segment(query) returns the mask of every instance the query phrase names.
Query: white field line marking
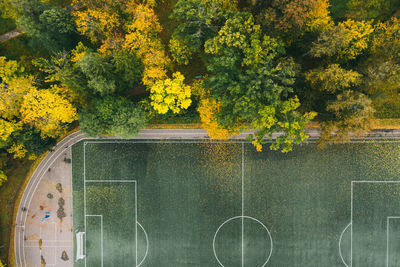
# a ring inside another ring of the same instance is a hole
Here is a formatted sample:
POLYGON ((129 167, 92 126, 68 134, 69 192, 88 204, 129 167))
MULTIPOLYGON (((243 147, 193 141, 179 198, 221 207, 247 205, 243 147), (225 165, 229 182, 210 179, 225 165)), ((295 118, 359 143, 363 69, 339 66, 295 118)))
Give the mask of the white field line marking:
MULTIPOLYGON (((87 247, 86 237, 87 229, 86 224, 87 226, 86 217, 86 148, 87 142, 84 142, 83 147, 83 170, 84 188, 84 216, 85 214, 84 221, 84 230, 85 228, 84 242, 85 246, 84 250, 84 254, 87 255, 86 247, 87 247)), ((87 257, 86 255, 84 259, 85 263, 85 267, 87 266, 87 257)))
POLYGON ((237 217, 233 217, 227 220, 220 225, 215 234, 213 240, 213 249, 214 255, 220 266, 225 267, 221 262, 217 255, 216 250, 215 244, 218 233, 223 226, 227 223, 233 220, 237 219, 244 218, 256 221, 258 223, 266 230, 269 236, 270 240, 270 246, 271 246, 269 255, 266 260, 261 266, 262 267, 264 267, 268 262, 269 261, 273 251, 273 242, 271 234, 269 230, 262 222, 255 218, 248 216, 235 216, 237 217))
MULTIPOLYGON (((19 205, 26 208, 26 212, 22 212, 18 208, 16 223, 21 222, 21 229, 25 230, 27 215, 34 193, 35 193, 40 182, 47 170, 48 169, 43 167, 47 166, 51 166, 58 158, 62 153, 58 153, 65 148, 65 144, 78 138, 82 138, 85 136, 79 132, 76 132, 64 138, 58 145, 59 147, 44 161, 40 163, 31 176, 33 179, 29 181, 27 186, 24 191, 23 196, 23 201, 22 199, 19 205), (27 202, 29 203, 27 208, 26 206, 27 202), (72 139, 73 134, 78 136, 74 136, 72 139), (27 193, 25 196, 25 191, 27 193)), ((25 259, 25 253, 23 244, 24 238, 22 231, 16 231, 14 240, 16 257, 16 263, 18 260, 20 266, 26 266, 25 259), (21 254, 23 255, 21 259, 21 254)))
POLYGON ((137 228, 138 222, 137 217, 138 219, 137 210, 137 184, 135 180, 135 241, 136 243, 135 248, 136 252, 135 259, 136 257, 135 261, 136 267, 138 266, 138 241, 137 234, 138 236, 137 228))
POLYGON ((351 184, 351 220, 350 225, 351 223, 350 240, 350 266, 352 267, 353 260, 352 262, 353 256, 352 250, 353 248, 353 181, 351 184))
POLYGON ((149 241, 148 236, 143 226, 138 222, 137 223, 139 226, 143 231, 145 235, 146 241, 146 249, 145 254, 143 258, 139 264, 136 266, 138 267, 144 262, 147 256, 149 248, 149 241))
POLYGON ((123 183, 134 183, 137 181, 135 180, 87 180, 84 182, 89 183, 97 183, 95 182, 106 183, 116 182, 123 183))
MULTIPOLYGON (((104 256, 103 251, 103 215, 85 215, 85 217, 100 217, 101 221, 101 267, 103 267, 103 260, 104 256)), ((85 234, 86 236, 86 231, 85 234)), ((86 257, 86 254, 85 255, 86 257)))
POLYGON ((389 247, 390 231, 389 232, 390 225, 390 219, 400 219, 400 216, 388 216, 387 219, 387 262, 386 266, 389 267, 389 247))
MULTIPOLYGON (((251 143, 251 141, 243 140, 239 139, 235 140, 219 141, 211 140, 207 138, 195 138, 196 140, 174 139, 150 140, 133 139, 127 140, 114 139, 111 141, 106 140, 104 141, 100 141, 88 140, 87 143, 95 144, 102 143, 110 144, 125 143, 169 143, 167 144, 174 143, 187 144, 196 143, 194 144, 201 143, 210 143, 214 144, 223 143, 251 143)), ((368 139, 358 139, 360 140, 355 139, 345 143, 345 144, 354 143, 400 143, 399 137, 393 140, 385 140, 389 137, 383 138, 374 138, 368 139), (378 140, 380 139, 386 139, 384 140, 378 140)), ((317 143, 318 140, 310 140, 308 139, 302 143, 304 144, 313 143, 317 143)), ((274 143, 274 140, 265 140, 266 143, 274 143)), ((341 145, 340 143, 335 145, 341 145)))
POLYGON ((400 181, 382 181, 384 180, 380 181, 362 181, 354 180, 356 181, 352 181, 352 183, 400 183, 400 181))
POLYGON ((349 266, 345 261, 342 255, 341 248, 341 244, 342 238, 346 230, 350 227, 351 223, 349 223, 344 229, 341 234, 339 240, 339 254, 341 259, 343 263, 346 267, 350 267, 349 266))
POLYGON ((241 172, 242 192, 242 231, 241 235, 242 251, 241 257, 242 263, 242 267, 244 267, 244 216, 243 218, 244 214, 244 144, 242 141, 241 147, 242 151, 241 156, 242 165, 241 163, 242 174, 241 172))
POLYGON ((353 251, 352 249, 353 245, 353 185, 359 183, 396 183, 400 183, 400 181, 371 181, 363 180, 359 181, 355 180, 351 182, 351 253, 351 263, 350 267, 352 267, 353 251))

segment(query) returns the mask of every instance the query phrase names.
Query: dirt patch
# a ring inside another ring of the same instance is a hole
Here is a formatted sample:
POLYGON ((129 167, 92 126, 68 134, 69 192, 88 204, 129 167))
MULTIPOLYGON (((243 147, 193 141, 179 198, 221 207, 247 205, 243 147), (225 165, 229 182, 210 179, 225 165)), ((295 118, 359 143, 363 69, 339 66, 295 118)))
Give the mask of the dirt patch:
POLYGON ((61 259, 65 261, 68 261, 69 259, 68 255, 67 255, 66 251, 63 251, 62 254, 61 259))
POLYGON ((62 184, 61 183, 57 183, 56 186, 57 192, 58 190, 61 194, 63 191, 62 184))
POLYGON ((41 267, 45 267, 46 266, 46 262, 42 254, 41 259, 41 267))
POLYGON ((63 206, 64 208, 65 202, 66 201, 62 198, 59 198, 58 203, 59 209, 57 211, 57 216, 61 221, 65 216, 66 218, 66 215, 63 206))

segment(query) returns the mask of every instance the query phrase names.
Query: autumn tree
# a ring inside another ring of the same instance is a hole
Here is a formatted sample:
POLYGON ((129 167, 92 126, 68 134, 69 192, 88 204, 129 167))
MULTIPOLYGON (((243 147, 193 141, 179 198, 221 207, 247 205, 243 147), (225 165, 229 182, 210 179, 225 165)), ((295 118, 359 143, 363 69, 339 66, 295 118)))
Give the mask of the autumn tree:
POLYGON ((169 43, 169 48, 174 61, 179 65, 187 65, 192 57, 192 53, 189 49, 189 48, 184 41, 173 38, 172 38, 169 43))
POLYGON ((216 115, 220 109, 221 103, 216 100, 212 98, 210 91, 205 89, 203 85, 203 79, 195 82, 192 88, 193 93, 197 97, 198 101, 198 105, 197 110, 199 112, 200 118, 202 124, 202 128, 206 130, 208 134, 211 139, 215 139, 226 140, 230 137, 238 134, 238 130, 230 130, 223 127, 219 124, 216 115))
POLYGON ((326 91, 327 92, 334 93, 360 84, 362 75, 356 71, 343 69, 337 64, 332 64, 324 68, 313 69, 305 74, 306 80, 310 82, 311 86, 314 90, 326 91))
POLYGON ((93 43, 101 44, 100 51, 105 53, 109 50, 118 49, 122 47, 125 33, 123 29, 125 20, 125 12, 130 1, 114 0, 115 1, 105 0, 93 1, 73 0, 71 5, 80 7, 72 13, 75 18, 77 29, 80 33, 88 37, 93 43))
POLYGON ((306 136, 304 132, 305 124, 316 115, 312 113, 303 114, 297 111, 300 105, 297 97, 288 98, 293 91, 292 86, 294 82, 295 69, 293 60, 284 57, 285 51, 281 41, 261 34, 260 26, 255 24, 252 16, 247 13, 240 13, 226 21, 216 37, 207 41, 205 45, 207 53, 212 55, 208 69, 213 75, 206 80, 205 85, 210 91, 214 99, 218 100, 221 104, 220 110, 216 114, 218 122, 222 127, 232 130, 239 126, 245 129, 251 126, 256 132, 254 143, 259 150, 264 142, 264 136, 271 137, 274 132, 284 132, 270 148, 274 149, 281 149, 285 152, 291 150, 293 145, 305 140, 306 136))
POLYGON ((370 129, 371 118, 373 118, 374 110, 372 106, 372 101, 364 94, 350 90, 346 90, 342 93, 337 95, 337 99, 329 103, 326 110, 334 114, 334 119, 322 123, 322 131, 319 145, 323 146, 334 143, 342 143, 350 140, 350 135, 351 133, 359 137, 370 129))
POLYGON ((322 31, 316 42, 314 42, 310 50, 310 54, 314 57, 318 58, 325 57, 329 57, 338 60, 344 61, 357 59, 355 58, 363 53, 368 47, 369 39, 373 29, 371 22, 347 20, 326 29, 327 30, 322 31))
POLYGON ((136 135, 140 129, 144 127, 145 123, 145 114, 139 105, 125 98, 119 97, 107 96, 103 98, 95 99, 92 104, 85 109, 79 114, 79 118, 81 130, 90 136, 109 135, 114 135, 125 138, 132 137, 136 135))
POLYGON ((385 117, 390 116, 398 117, 400 113, 400 96, 398 92, 400 85, 400 20, 397 18, 393 18, 384 22, 379 22, 375 25, 371 40, 371 43, 369 51, 369 57, 365 60, 360 62, 359 65, 360 70, 365 74, 364 87, 366 92, 374 97, 373 102, 378 117, 385 117))
POLYGON ((56 137, 64 132, 63 128, 77 119, 77 115, 76 110, 69 101, 65 99, 61 96, 53 93, 49 90, 41 89, 43 90, 31 90, 24 95, 22 99, 22 103, 19 111, 20 113, 20 118, 23 123, 34 127, 40 131, 43 137, 56 137))
POLYGON ((127 25, 128 34, 125 37, 124 48, 131 52, 136 54, 141 60, 144 66, 143 82, 146 86, 150 86, 158 80, 165 79, 167 76, 167 67, 170 61, 166 54, 159 35, 162 29, 154 10, 149 6, 140 4, 135 7, 132 12, 133 14, 133 21, 127 25))
POLYGON ((158 113, 163 114, 167 113, 170 109, 174 113, 179 113, 181 109, 186 109, 190 106, 191 102, 191 87, 184 84, 184 76, 179 72, 177 72, 172 75, 172 79, 167 78, 167 79, 157 81, 154 85, 151 86, 150 91, 151 95, 150 96, 152 106, 158 113))
POLYGON ((77 119, 76 110, 68 100, 64 98, 64 90, 60 90, 53 86, 48 89, 42 89, 35 86, 33 77, 24 73, 22 68, 18 67, 18 63, 14 61, 9 61, 2 59, 5 64, 1 67, 0 76, 1 80, 0 87, 0 140, 9 153, 13 153, 15 158, 24 157, 28 152, 31 157, 37 152, 41 152, 53 144, 54 138, 66 131, 65 126, 77 119))
POLYGON ((329 5, 328 0, 274 0, 271 8, 267 9, 265 16, 266 21, 270 20, 278 31, 289 33, 295 35, 297 31, 300 33, 304 31, 320 30, 326 28, 331 22, 328 9, 329 5))

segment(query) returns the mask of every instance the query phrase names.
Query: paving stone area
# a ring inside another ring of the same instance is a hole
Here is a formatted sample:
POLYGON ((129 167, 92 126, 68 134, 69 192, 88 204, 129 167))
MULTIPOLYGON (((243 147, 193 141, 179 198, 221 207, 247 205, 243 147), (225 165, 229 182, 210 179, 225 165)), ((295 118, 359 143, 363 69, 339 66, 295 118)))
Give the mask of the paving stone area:
POLYGON ((35 192, 30 206, 26 207, 28 213, 25 230, 24 242, 26 266, 46 266, 69 267, 73 267, 73 240, 72 207, 71 160, 70 150, 66 149, 51 166, 44 175, 35 192), (46 219, 46 213, 49 213, 50 217, 46 219))

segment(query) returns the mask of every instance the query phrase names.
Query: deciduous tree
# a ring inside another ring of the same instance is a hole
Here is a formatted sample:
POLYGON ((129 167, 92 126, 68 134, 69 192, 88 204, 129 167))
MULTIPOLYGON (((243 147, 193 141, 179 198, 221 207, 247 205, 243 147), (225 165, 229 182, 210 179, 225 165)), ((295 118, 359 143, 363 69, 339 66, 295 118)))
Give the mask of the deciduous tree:
POLYGON ((233 130, 239 126, 245 128, 250 126, 256 131, 255 144, 259 148, 264 142, 264 136, 271 137, 274 132, 283 131, 284 135, 277 139, 276 143, 270 147, 274 149, 281 149, 286 152, 292 148, 293 143, 299 143, 306 138, 304 131, 305 123, 316 115, 312 113, 301 114, 297 110, 300 104, 297 98, 288 98, 289 94, 293 92, 294 77, 295 73, 294 62, 290 59, 284 57, 285 51, 282 42, 268 36, 262 35, 260 26, 255 24, 252 15, 245 13, 241 13, 226 21, 216 37, 205 42, 206 52, 213 55, 208 68, 213 75, 207 79, 205 85, 210 91, 214 99, 220 101, 221 105, 217 115, 218 123, 223 127, 229 130, 233 130))
POLYGON ((191 87, 184 84, 184 76, 179 72, 177 72, 172 75, 172 79, 167 78, 167 79, 157 81, 150 89, 150 94, 151 104, 154 109, 160 114, 164 114, 171 110, 174 113, 179 113, 181 109, 187 109, 191 104, 191 87))
POLYGON ((107 96, 106 97, 94 100, 92 105, 83 110, 79 115, 81 130, 90 136, 109 135, 114 135, 125 138, 132 137, 136 135, 140 129, 144 127, 145 123, 145 114, 139 105, 130 101, 127 98, 107 96))
POLYGON ((314 90, 326 91, 327 92, 334 93, 360 84, 362 75, 355 71, 351 70, 346 70, 342 68, 337 64, 332 64, 324 68, 320 68, 311 70, 305 74, 306 80, 310 82, 311 86, 314 90))
POLYGON ((322 123, 322 129, 320 141, 320 146, 324 146, 328 144, 337 143, 342 143, 350 140, 350 132, 357 136, 360 136, 370 129, 370 122, 372 117, 373 119, 374 110, 372 106, 372 101, 365 95, 361 93, 349 90, 347 90, 338 95, 336 100, 332 102, 327 106, 327 110, 331 112, 335 115, 335 119, 322 123))
POLYGON ((371 22, 361 21, 346 20, 334 26, 330 27, 326 30, 322 31, 316 42, 314 42, 310 50, 311 55, 317 58, 326 57, 331 57, 337 60, 341 60, 345 61, 354 59, 367 49, 370 36, 373 31, 373 28, 371 22))
POLYGON ((133 21, 127 25, 128 34, 125 37, 124 47, 129 51, 136 54, 141 60, 145 67, 143 77, 143 82, 146 86, 150 86, 158 80, 166 78, 167 71, 167 67, 170 61, 166 54, 159 35, 162 29, 158 21, 158 19, 153 9, 149 6, 140 4, 135 7, 133 11, 133 21))
POLYGON ((215 36, 215 35, 224 24, 227 19, 237 11, 237 1, 205 0, 179 0, 175 6, 171 17, 179 21, 180 23, 174 31, 175 38, 182 41, 187 44, 190 51, 195 52, 201 51, 206 40, 215 36))
POLYGON ((20 117, 22 122, 38 129, 41 133, 42 137, 56 137, 63 132, 63 126, 73 122, 77 119, 77 115, 76 110, 69 101, 58 95, 53 93, 49 90, 45 90, 31 90, 24 95, 20 109, 20 117))

